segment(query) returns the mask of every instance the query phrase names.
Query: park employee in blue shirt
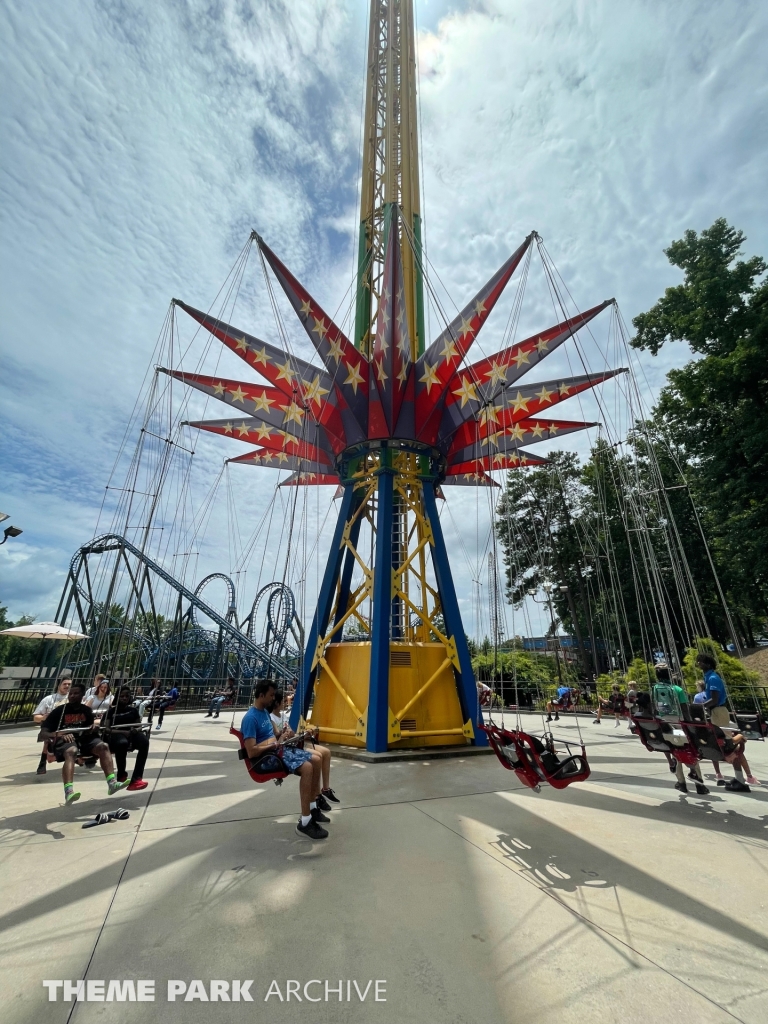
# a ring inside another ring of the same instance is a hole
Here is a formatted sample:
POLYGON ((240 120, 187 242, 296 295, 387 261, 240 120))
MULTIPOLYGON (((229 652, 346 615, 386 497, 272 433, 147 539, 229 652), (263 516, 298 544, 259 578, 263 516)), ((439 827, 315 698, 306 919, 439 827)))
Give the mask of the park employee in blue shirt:
MULTIPOLYGON (((321 758, 299 748, 283 748, 280 755, 289 771, 299 776, 300 785, 301 816, 296 828, 297 834, 302 838, 317 840, 328 838, 328 832, 319 823, 330 821, 316 805, 316 795, 321 790, 321 758)), ((253 762, 278 747, 276 732, 268 709, 273 705, 277 688, 273 681, 263 679, 258 681, 254 689, 253 705, 244 716, 240 726, 248 758, 253 762)))
POLYGON ((709 710, 711 723, 720 727, 729 726, 730 718, 727 706, 727 695, 724 681, 717 672, 715 659, 709 654, 703 653, 698 655, 696 663, 703 673, 706 686, 706 699, 703 703, 709 710))

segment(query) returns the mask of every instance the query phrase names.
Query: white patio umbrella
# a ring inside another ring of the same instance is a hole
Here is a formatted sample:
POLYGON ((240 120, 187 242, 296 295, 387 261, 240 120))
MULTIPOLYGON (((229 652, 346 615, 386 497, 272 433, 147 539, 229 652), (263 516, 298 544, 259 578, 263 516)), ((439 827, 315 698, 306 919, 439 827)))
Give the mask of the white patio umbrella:
POLYGON ((13 627, 0 631, 0 635, 14 636, 28 639, 57 640, 71 640, 88 639, 86 635, 53 622, 39 622, 13 627))

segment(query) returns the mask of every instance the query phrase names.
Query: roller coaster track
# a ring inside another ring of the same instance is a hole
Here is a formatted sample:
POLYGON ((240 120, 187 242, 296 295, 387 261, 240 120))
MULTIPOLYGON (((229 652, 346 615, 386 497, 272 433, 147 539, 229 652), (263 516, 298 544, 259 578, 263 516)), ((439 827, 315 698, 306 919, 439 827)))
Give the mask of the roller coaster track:
MULTIPOLYGON (((259 667, 260 673, 286 679, 296 676, 296 664, 276 654, 273 644, 269 649, 252 638, 252 613, 248 620, 248 633, 238 627, 234 612, 234 589, 230 580, 221 574, 214 574, 214 578, 220 577, 228 583, 229 605, 227 615, 223 616, 161 566, 124 537, 116 534, 106 534, 79 548, 72 559, 58 614, 66 614, 74 602, 83 630, 88 631, 93 628, 93 609, 95 605, 87 563, 88 555, 100 555, 112 551, 118 552, 118 561, 115 566, 113 581, 116 576, 121 552, 128 571, 137 605, 146 614, 142 601, 145 583, 151 609, 154 614, 154 599, 149 581, 150 573, 161 580, 178 596, 177 603, 180 612, 182 601, 187 603, 187 611, 193 635, 209 633, 199 626, 195 613, 201 613, 218 627, 220 641, 229 651, 259 667), (125 555, 132 555, 142 568, 135 575, 125 555), (90 617, 83 605, 90 606, 90 617), (81 581, 84 576, 87 590, 81 581)), ((168 647, 168 642, 163 643, 158 634, 153 654, 155 658, 168 647)), ((115 627, 100 630, 103 634, 119 632, 115 627)), ((111 604, 113 585, 111 584, 106 604, 111 604)), ((285 654, 299 656, 299 651, 285 650, 285 654)), ((212 577, 208 577, 198 586, 197 591, 212 577)), ((130 626, 130 631, 138 638, 138 633, 130 626)), ((94 637, 98 648, 100 644, 98 637, 94 637)), ((184 635, 190 638, 190 630, 184 635)), ((142 642, 149 638, 141 637, 142 642)))

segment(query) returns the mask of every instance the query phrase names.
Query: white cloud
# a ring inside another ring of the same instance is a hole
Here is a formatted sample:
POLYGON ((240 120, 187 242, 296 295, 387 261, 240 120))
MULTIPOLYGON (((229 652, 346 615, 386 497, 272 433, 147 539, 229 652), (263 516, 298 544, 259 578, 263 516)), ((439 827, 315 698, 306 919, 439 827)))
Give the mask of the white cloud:
MULTIPOLYGON (((341 300, 353 270, 366 5, 348 2, 161 2, 148 6, 91 0, 75 7, 35 2, 2 10, 4 154, 0 189, 3 217, 3 506, 26 531, 4 565, 0 597, 14 612, 52 613, 69 556, 91 533, 111 467, 172 294, 207 309, 252 228, 257 228, 331 312, 341 300)), ((661 250, 688 227, 701 229, 722 215, 747 232, 749 252, 767 252, 765 86, 760 46, 768 27, 766 5, 687 2, 498 2, 463 4, 418 3, 425 208, 430 259, 457 305, 483 282, 530 229, 536 227, 581 309, 615 294, 628 321, 678 279, 661 250)), ((454 489, 450 501, 473 567, 454 561, 465 613, 471 618, 471 578, 479 569, 486 496, 454 489)), ((244 534, 256 523, 272 492, 269 473, 231 468, 244 534)), ((278 340, 255 260, 249 268, 237 322, 278 340)), ((224 457, 235 448, 206 437, 198 442, 197 500, 201 502, 224 457)), ((215 512, 197 568, 229 567, 225 510, 215 512)), ((534 276, 520 330, 536 330, 553 317, 541 279, 534 276)), ((643 362, 653 390, 688 355, 678 346, 643 362)), ((541 378, 580 367, 572 348, 541 369, 541 378)), ((511 298, 488 327, 484 350, 500 343, 511 298)), ((240 370, 233 356, 216 353, 223 367, 240 370)), ((307 351, 296 324, 290 322, 291 337, 307 351)), ((596 340, 607 344, 607 327, 595 326, 596 340)))

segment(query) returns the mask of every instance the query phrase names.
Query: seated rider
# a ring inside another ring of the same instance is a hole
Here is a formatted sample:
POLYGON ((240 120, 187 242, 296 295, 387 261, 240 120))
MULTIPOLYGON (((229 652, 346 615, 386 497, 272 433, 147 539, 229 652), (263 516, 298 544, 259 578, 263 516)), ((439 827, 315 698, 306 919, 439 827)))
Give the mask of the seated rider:
POLYGON ((145 731, 141 729, 141 716, 138 708, 133 705, 130 687, 124 686, 118 691, 116 704, 112 705, 104 716, 103 725, 107 731, 106 738, 109 747, 114 755, 117 766, 117 780, 122 782, 127 780, 126 760, 128 752, 134 750, 138 752, 130 782, 127 786, 128 791, 137 791, 147 788, 147 782, 143 780, 143 774, 149 750, 149 737, 145 731), (135 729, 124 728, 135 724, 135 729), (116 730, 116 726, 123 727, 116 730))
POLYGON ((606 698, 598 696, 598 707, 596 721, 592 724, 600 724, 601 722, 603 709, 607 709, 610 713, 614 714, 616 722, 614 727, 618 727, 622 715, 625 709, 625 702, 618 683, 613 683, 611 689, 610 697, 606 698))
MULTIPOLYGON (((752 774, 744 754, 746 739, 742 733, 727 734, 718 726, 713 726, 714 732, 724 751, 724 759, 733 766, 735 779, 723 782, 723 787, 727 790, 735 792, 750 792, 750 785, 759 785, 758 781, 752 774), (746 773, 747 779, 743 778, 746 773)), ((718 785, 722 784, 718 779, 718 785)))
MULTIPOLYGON (((314 738, 317 734, 317 729, 308 728, 306 731, 312 740, 313 748, 311 752, 319 755, 321 759, 322 789, 316 798, 316 805, 322 812, 331 810, 330 802, 336 803, 340 802, 330 785, 330 774, 331 752, 328 748, 317 743, 314 738)), ((271 708, 270 717, 273 723, 278 739, 288 739, 295 735, 288 723, 289 712, 285 709, 285 696, 283 691, 278 689, 275 694, 274 702, 271 708)))
POLYGON ((159 713, 156 727, 156 731, 161 728, 163 721, 165 712, 177 702, 179 698, 179 690, 174 684, 163 696, 157 705, 159 713))
POLYGON ((572 699, 572 692, 570 687, 561 684, 558 688, 555 699, 551 700, 546 703, 546 709, 548 713, 547 722, 551 722, 553 710, 555 719, 559 721, 559 710, 565 710, 571 705, 572 699))
POLYGON ((237 685, 235 680, 230 676, 227 681, 227 685, 223 690, 219 690, 214 693, 210 702, 207 713, 205 717, 210 717, 219 718, 222 705, 229 700, 233 700, 237 691, 237 685))
MULTIPOLYGON (((282 747, 280 755, 288 771, 299 776, 300 790, 301 816, 295 830, 300 837, 315 840, 326 839, 329 833, 319 823, 330 821, 317 806, 315 797, 321 787, 321 756, 294 747, 282 747)), ((274 725, 267 710, 273 704, 277 688, 273 681, 262 679, 255 685, 253 704, 243 717, 240 727, 247 756, 254 763, 265 754, 279 750, 274 725)))
MULTIPOLYGON (((64 703, 67 699, 72 680, 72 671, 64 670, 59 676, 54 692, 44 697, 33 712, 33 721, 37 724, 41 724, 50 712, 58 705, 64 703)), ((48 743, 44 743, 37 770, 37 775, 45 775, 47 770, 48 743)))
POLYGON ((71 804, 80 798, 81 794, 74 791, 73 779, 76 758, 94 756, 99 759, 107 782, 110 796, 127 786, 126 782, 118 782, 115 776, 112 756, 106 743, 97 734, 93 710, 82 703, 85 689, 81 683, 73 683, 70 688, 67 701, 54 708, 42 723, 38 739, 42 742, 48 742, 58 762, 63 763, 62 772, 66 804, 71 804))

